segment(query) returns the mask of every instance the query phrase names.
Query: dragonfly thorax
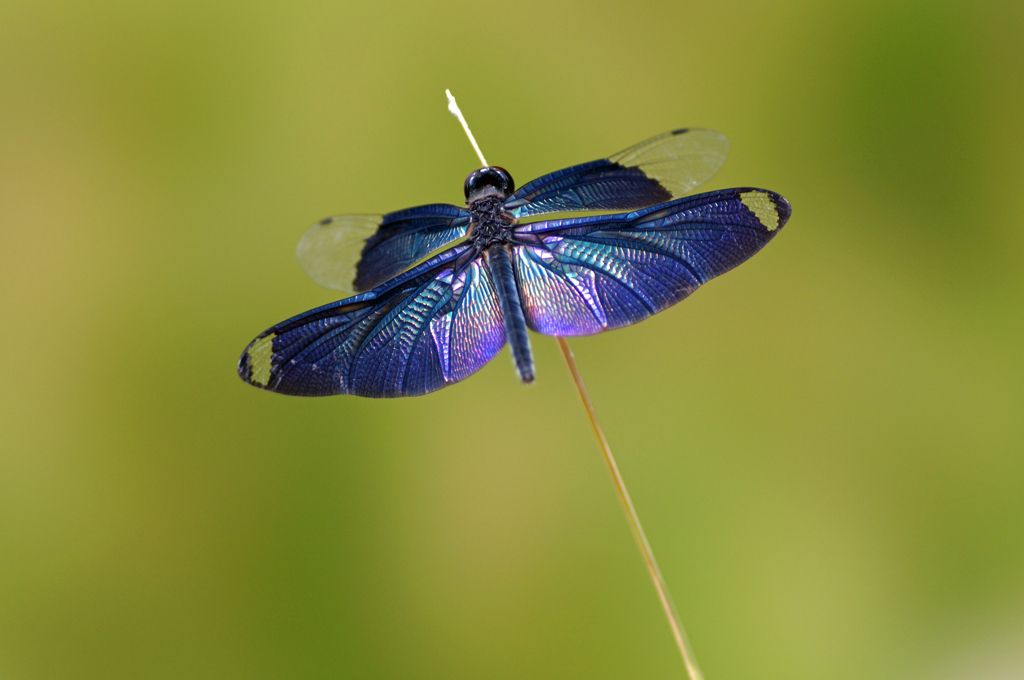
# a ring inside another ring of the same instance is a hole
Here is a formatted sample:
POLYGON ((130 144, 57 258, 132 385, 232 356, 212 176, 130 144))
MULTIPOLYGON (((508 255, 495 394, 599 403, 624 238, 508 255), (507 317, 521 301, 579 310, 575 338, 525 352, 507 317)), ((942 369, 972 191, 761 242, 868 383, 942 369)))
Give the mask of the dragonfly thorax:
POLYGON ((516 223, 515 217, 505 210, 503 197, 499 197, 495 195, 489 195, 469 202, 470 224, 467 232, 469 240, 481 248, 485 248, 492 244, 509 242, 512 234, 512 230, 516 223))

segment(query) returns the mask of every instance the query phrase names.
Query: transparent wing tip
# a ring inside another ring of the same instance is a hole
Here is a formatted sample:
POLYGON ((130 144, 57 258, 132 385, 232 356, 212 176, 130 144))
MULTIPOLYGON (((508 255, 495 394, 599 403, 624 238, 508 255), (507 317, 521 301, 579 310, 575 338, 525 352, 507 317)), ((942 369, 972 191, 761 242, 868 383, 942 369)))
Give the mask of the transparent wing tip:
POLYGON ((342 215, 323 219, 310 228, 298 243, 296 254, 300 265, 317 284, 330 289, 344 292, 347 296, 352 294, 356 268, 366 240, 377 231, 383 218, 379 215, 342 215))

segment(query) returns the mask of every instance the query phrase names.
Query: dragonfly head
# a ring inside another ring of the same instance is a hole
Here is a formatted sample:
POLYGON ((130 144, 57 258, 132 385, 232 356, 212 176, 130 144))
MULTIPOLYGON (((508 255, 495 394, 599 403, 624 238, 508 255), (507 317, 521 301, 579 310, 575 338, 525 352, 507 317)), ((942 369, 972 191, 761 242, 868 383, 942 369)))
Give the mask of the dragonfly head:
POLYGON ((464 188, 465 193, 468 204, 487 196, 495 196, 503 200, 515 191, 514 182, 510 174, 504 168, 494 166, 478 169, 467 177, 464 188))

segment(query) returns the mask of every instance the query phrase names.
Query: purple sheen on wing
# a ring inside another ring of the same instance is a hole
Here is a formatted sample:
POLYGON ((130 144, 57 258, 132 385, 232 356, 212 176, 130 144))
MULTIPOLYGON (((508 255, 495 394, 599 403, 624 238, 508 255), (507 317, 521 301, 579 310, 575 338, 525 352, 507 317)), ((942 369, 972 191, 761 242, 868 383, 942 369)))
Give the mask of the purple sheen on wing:
POLYGON ((517 249, 516 260, 526 317, 531 328, 544 334, 566 336, 588 335, 634 323, 682 299, 699 285, 687 268, 673 257, 643 250, 555 237, 543 237, 550 250, 526 245, 517 249))
POLYGON ((493 282, 483 260, 473 260, 464 273, 465 286, 460 295, 460 307, 453 321, 451 329, 451 382, 462 380, 478 370, 499 352, 506 342, 504 322, 493 282))

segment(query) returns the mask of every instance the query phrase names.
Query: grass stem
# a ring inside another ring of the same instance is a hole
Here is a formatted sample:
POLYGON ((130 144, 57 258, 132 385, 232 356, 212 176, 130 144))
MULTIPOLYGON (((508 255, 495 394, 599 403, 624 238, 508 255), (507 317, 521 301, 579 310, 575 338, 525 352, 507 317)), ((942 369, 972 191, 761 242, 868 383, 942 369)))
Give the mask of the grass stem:
POLYGON ((637 514, 595 412, 572 352, 565 338, 556 337, 558 345, 601 450, 606 465, 611 475, 614 486, 639 549, 653 582, 676 643, 691 680, 703 680, 703 676, 696 662, 683 627, 640 522, 637 514))
MULTIPOLYGON (((559 347, 600 447, 630 527, 653 582, 684 664, 691 680, 703 680, 702 673, 697 665, 682 625, 641 525, 609 446, 598 421, 568 342, 562 337, 556 337, 559 347)), ((469 127, 450 90, 446 90, 449 111, 458 119, 483 165, 488 165, 469 127)))

